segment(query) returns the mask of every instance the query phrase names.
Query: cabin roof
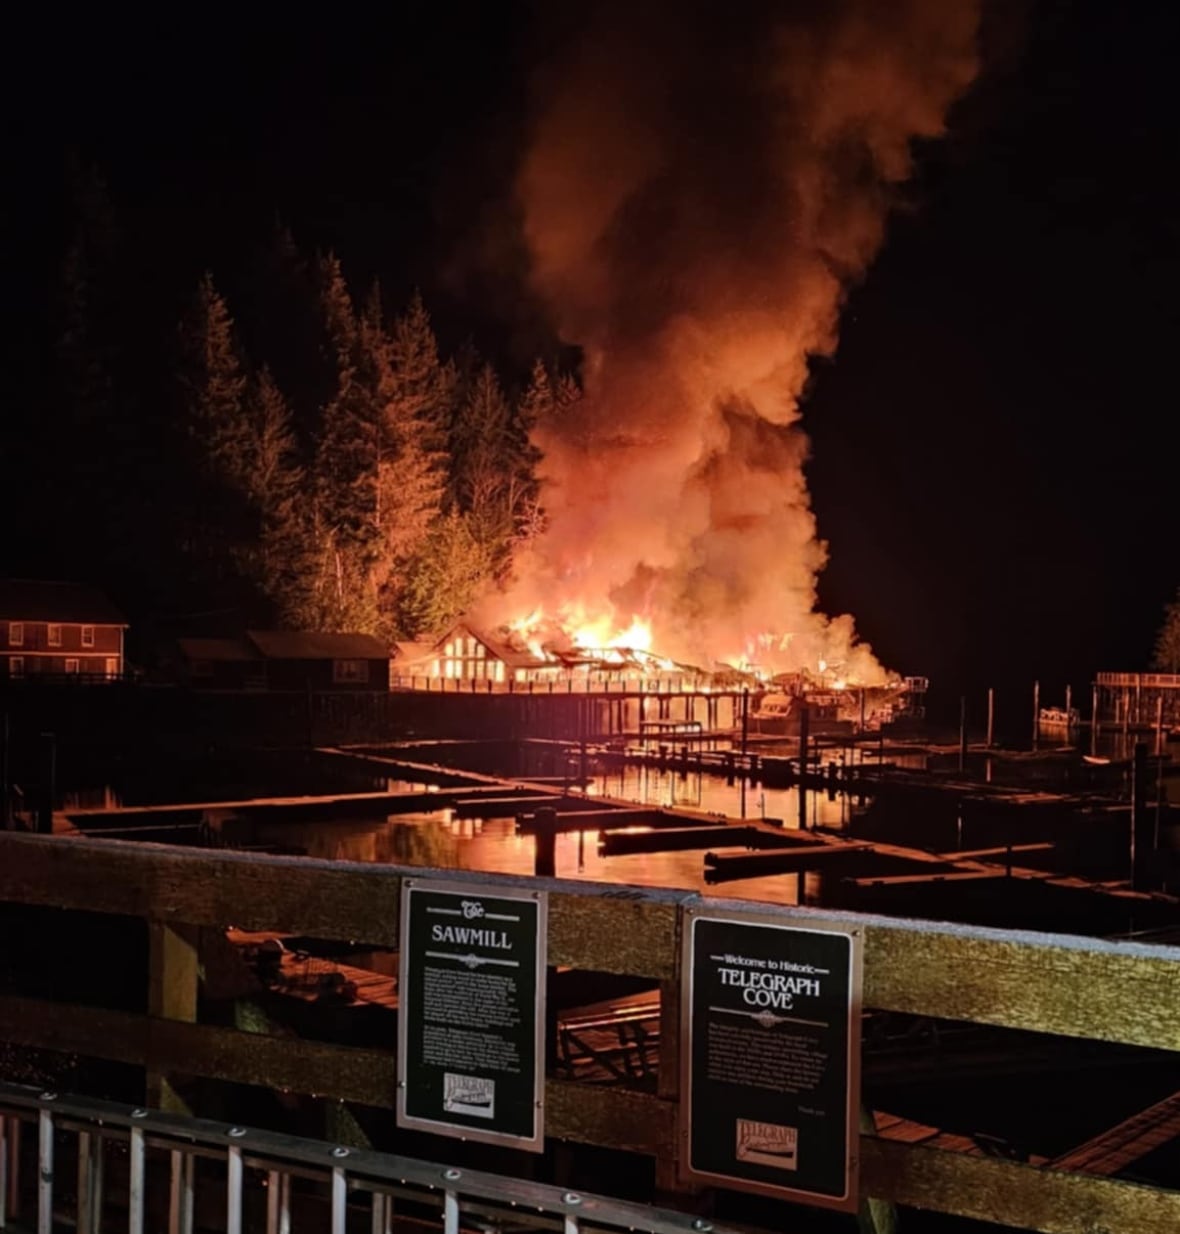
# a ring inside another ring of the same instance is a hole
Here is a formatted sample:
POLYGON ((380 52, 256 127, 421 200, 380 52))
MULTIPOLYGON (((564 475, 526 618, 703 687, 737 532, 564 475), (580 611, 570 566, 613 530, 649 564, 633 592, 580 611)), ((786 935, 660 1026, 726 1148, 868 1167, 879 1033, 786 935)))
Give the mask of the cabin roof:
POLYGON ((13 621, 44 621, 56 623, 79 623, 127 627, 127 620, 102 592, 90 585, 63 581, 16 579, 0 579, 0 618, 13 621))
POLYGON ((453 626, 435 644, 436 649, 442 649, 448 641, 459 635, 469 635, 479 641, 494 658, 501 660, 510 668, 554 668, 554 660, 537 656, 526 648, 518 647, 500 636, 464 622, 460 622, 453 626))
POLYGON ((242 638, 179 638, 177 643, 183 658, 192 661, 227 662, 250 662, 261 658, 252 645, 242 638))
POLYGON ((337 633, 286 631, 247 631, 247 637, 264 658, 278 660, 308 660, 347 659, 390 660, 389 645, 372 635, 356 633, 337 633))

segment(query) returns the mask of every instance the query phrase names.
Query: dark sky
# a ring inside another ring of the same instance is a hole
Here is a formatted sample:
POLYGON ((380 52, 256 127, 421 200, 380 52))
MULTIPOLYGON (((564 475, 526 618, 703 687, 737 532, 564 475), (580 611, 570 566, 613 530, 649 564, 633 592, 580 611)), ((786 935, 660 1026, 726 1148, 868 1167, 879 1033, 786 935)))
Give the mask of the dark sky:
MULTIPOLYGON (((885 660, 906 672, 928 672, 948 695, 996 683, 1011 697, 1039 675, 1052 702, 1067 679, 1080 691, 1097 667, 1144 667, 1162 606, 1178 586, 1173 297, 1178 269, 1177 130, 1172 86, 1180 41, 1172 5, 1030 2, 1022 23, 1006 1, 994 66, 953 116, 950 140, 923 151, 910 208, 893 220, 886 248, 847 306, 838 355, 817 367, 806 410, 814 504, 833 557, 820 586, 826 606, 851 611, 885 660)), ((507 369, 553 343, 538 309, 511 276, 516 258, 504 192, 520 149, 529 64, 545 52, 525 5, 482 2, 393 5, 380 25, 363 9, 270 9, 247 18, 168 8, 134 22, 97 10, 8 42, 3 90, 6 143, 4 329, 10 390, 36 390, 37 345, 61 235, 62 169, 68 147, 97 162, 110 183, 121 227, 149 257, 162 319, 173 320, 201 269, 210 265, 230 292, 278 212, 306 247, 335 247, 358 285, 377 275, 394 301, 419 284, 449 346, 470 334, 507 369), (499 257, 495 276, 478 270, 469 257, 493 244, 499 257)))

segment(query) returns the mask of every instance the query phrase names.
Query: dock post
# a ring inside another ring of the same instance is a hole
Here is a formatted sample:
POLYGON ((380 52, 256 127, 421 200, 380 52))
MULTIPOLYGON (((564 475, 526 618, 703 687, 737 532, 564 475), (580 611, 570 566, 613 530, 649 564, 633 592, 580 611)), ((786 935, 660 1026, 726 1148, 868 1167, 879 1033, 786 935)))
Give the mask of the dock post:
POLYGON ((1097 755, 1098 737, 1100 730, 1099 705, 1099 688, 1096 681, 1092 686, 1091 721, 1091 755, 1097 755))
POLYGON ((1033 712, 1032 735, 1032 749, 1037 750, 1039 741, 1040 697, 1040 690, 1039 681, 1034 681, 1033 690, 1033 712))
POLYGON ((554 877, 556 872, 556 853, 557 813, 552 807, 541 807, 535 813, 536 822, 534 868, 534 875, 541 877, 554 877))
POLYGON ((1152 869, 1154 853, 1154 829, 1152 816, 1147 809, 1146 742, 1136 741, 1134 748, 1131 769, 1131 882, 1134 890, 1149 890, 1152 880, 1152 869))
POLYGON ((51 835, 53 828, 53 814, 56 795, 56 748, 55 735, 51 733, 41 733, 41 748, 39 796, 37 807, 37 833, 51 835))
POLYGON ((800 744, 798 794, 798 817, 800 830, 807 830, 807 771, 809 728, 809 706, 803 699, 799 714, 799 734, 800 744))
MULTIPOLYGON (((152 921, 148 923, 148 962, 149 976, 147 996, 148 1014, 154 1018, 194 1023, 198 1020, 199 979, 200 975, 199 930, 152 921)), ((149 1106, 163 1110, 188 1115, 192 1114, 175 1087, 178 1076, 148 1068, 145 1078, 145 1099, 149 1106)))
POLYGON ((967 730, 967 706, 966 695, 960 697, 959 744, 959 757, 958 768, 960 772, 965 771, 968 747, 967 730))
POLYGON ((994 734, 995 692, 994 687, 989 687, 988 694, 987 729, 986 744, 989 749, 993 747, 994 743, 994 734))
POLYGON ((1065 709, 1067 720, 1066 724, 1067 738, 1073 727, 1071 718, 1072 710, 1072 686, 1068 682, 1065 687, 1065 709))
POLYGON ((1155 726, 1156 730, 1156 753, 1157 757, 1161 756, 1164 752, 1163 727, 1164 697, 1162 687, 1157 697, 1156 718, 1155 726))
POLYGON ((741 727, 741 751, 743 763, 747 757, 749 728, 749 687, 743 687, 742 698, 741 727))

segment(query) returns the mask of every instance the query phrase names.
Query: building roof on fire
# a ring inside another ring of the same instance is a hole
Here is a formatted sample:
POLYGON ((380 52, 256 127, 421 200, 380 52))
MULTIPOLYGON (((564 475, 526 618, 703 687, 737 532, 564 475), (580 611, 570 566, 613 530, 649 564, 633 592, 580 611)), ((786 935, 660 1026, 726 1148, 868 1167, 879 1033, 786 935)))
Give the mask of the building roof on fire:
POLYGON ((554 667, 554 661, 536 655, 526 647, 517 646, 497 635, 464 622, 459 622, 437 641, 436 648, 443 649, 448 641, 452 641, 458 635, 469 635, 481 643, 494 658, 501 660, 510 668, 537 668, 554 667))
POLYGON ((285 631, 247 631, 247 637, 265 658, 279 660, 357 659, 378 660, 390 660, 390 647, 376 636, 357 633, 336 633, 285 631))
POLYGON ((129 624, 126 619, 101 591, 89 585, 70 582, 20 579, 0 579, 0 619, 19 621, 44 621, 56 623, 79 623, 125 627, 129 624))

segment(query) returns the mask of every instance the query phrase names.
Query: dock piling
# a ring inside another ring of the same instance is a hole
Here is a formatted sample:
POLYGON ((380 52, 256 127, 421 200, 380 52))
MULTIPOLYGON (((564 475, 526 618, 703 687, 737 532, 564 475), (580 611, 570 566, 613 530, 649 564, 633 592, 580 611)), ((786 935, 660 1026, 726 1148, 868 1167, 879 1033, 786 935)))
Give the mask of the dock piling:
POLYGON ((556 811, 551 807, 541 807, 536 810, 536 831, 534 839, 535 848, 534 859, 534 875, 541 877, 556 877, 556 851, 557 817, 556 811))

